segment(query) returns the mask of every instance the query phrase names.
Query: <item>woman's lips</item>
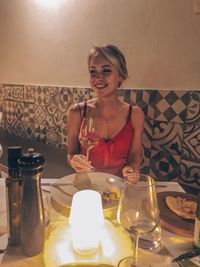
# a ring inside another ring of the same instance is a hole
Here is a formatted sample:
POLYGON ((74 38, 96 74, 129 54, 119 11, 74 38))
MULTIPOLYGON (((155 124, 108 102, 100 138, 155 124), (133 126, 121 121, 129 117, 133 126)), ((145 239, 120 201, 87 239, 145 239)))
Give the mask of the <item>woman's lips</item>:
POLYGON ((97 84, 94 86, 98 89, 103 89, 108 85, 106 84, 97 84))

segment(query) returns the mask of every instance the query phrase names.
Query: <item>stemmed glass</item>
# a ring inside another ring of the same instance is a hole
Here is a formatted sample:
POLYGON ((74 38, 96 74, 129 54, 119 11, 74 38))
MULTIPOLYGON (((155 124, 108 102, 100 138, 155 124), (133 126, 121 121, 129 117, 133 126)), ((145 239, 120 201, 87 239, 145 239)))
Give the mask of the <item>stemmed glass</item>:
POLYGON ((81 144, 86 150, 86 159, 89 160, 89 153, 92 148, 98 145, 101 139, 99 135, 96 134, 97 126, 98 124, 97 119, 90 117, 88 118, 83 118, 83 119, 80 130, 79 137, 79 141, 81 144))
POLYGON ((119 262, 118 267, 126 266, 127 267, 145 267, 150 265, 145 263, 144 259, 138 257, 138 238, 144 234, 152 232, 157 226, 159 221, 159 213, 157 201, 157 197, 154 183, 153 179, 149 176, 140 174, 139 181, 137 184, 133 184, 126 181, 123 188, 119 203, 118 211, 117 215, 118 221, 123 228, 129 232, 134 239, 133 252, 133 257, 128 257, 123 259, 119 262))

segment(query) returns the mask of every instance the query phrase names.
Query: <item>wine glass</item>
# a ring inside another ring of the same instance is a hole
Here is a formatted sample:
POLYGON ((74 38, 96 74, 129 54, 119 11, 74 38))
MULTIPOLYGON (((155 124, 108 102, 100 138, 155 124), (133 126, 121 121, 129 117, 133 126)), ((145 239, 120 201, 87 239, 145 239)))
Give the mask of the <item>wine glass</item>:
POLYGON ((94 147, 98 145, 101 139, 99 135, 97 134, 96 133, 97 126, 98 124, 97 119, 90 117, 88 118, 83 118, 79 134, 79 141, 81 144, 86 150, 86 159, 89 160, 89 151, 94 147))
POLYGON ((125 181, 119 203, 117 215, 118 221, 122 227, 130 233, 134 240, 133 251, 133 257, 127 257, 119 261, 118 267, 124 267, 122 266, 131 267, 143 267, 150 266, 142 258, 138 257, 138 238, 144 234, 152 232, 157 226, 159 221, 159 213, 157 201, 157 197, 154 182, 151 177, 146 175, 140 174, 139 181, 136 185, 129 182, 125 181))

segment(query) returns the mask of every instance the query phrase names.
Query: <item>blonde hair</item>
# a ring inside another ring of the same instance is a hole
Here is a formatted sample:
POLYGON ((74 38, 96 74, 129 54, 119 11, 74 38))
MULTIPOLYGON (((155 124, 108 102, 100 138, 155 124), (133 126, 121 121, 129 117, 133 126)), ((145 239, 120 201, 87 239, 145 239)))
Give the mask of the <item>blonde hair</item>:
POLYGON ((116 46, 112 45, 105 45, 101 46, 94 46, 91 50, 88 56, 88 67, 90 64, 90 62, 92 58, 98 54, 99 54, 102 56, 112 64, 118 70, 121 77, 125 80, 128 78, 128 73, 126 65, 126 60, 123 54, 116 46))

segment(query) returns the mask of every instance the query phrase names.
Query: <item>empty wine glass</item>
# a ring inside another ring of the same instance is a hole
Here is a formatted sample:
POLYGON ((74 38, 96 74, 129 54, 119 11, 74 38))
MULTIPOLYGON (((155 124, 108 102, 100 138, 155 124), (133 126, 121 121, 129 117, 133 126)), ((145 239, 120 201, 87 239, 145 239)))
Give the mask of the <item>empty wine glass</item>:
POLYGON ((96 132, 98 122, 97 121, 95 118, 89 117, 91 118, 83 118, 83 119, 80 130, 79 137, 79 141, 81 144, 86 150, 86 157, 88 161, 89 159, 89 151, 94 147, 98 145, 100 141, 100 137, 96 132))
POLYGON ((119 262, 118 266, 135 267, 144 267, 149 266, 143 258, 138 257, 138 238, 144 234, 152 232, 157 226, 159 222, 159 213, 157 201, 157 197, 154 183, 153 179, 149 176, 140 174, 139 181, 136 185, 128 182, 125 182, 120 199, 119 204, 118 211, 117 215, 118 221, 123 228, 129 232, 134 239, 133 252, 133 257, 128 257, 123 259, 119 262))

